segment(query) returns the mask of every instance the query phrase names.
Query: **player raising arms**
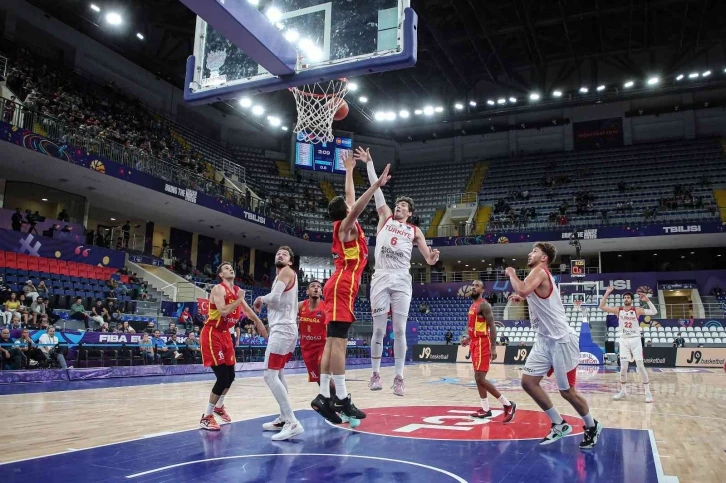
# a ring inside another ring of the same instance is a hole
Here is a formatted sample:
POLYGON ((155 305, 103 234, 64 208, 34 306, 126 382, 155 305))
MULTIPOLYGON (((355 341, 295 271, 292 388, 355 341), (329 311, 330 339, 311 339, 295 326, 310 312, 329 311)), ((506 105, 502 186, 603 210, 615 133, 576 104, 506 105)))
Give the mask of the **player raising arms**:
POLYGON ((607 307, 607 299, 613 291, 613 286, 609 286, 600 303, 599 308, 608 313, 617 315, 621 334, 619 343, 621 368, 620 375, 620 392, 612 398, 619 401, 627 396, 626 386, 629 363, 634 360, 643 381, 646 403, 652 403, 653 399, 649 384, 649 376, 643 364, 643 350, 641 342, 641 332, 638 318, 643 315, 653 316, 657 314, 657 310, 644 292, 639 294, 640 300, 648 305, 648 309, 637 308, 633 306, 633 294, 629 292, 623 293, 623 307, 607 307))
POLYGON ((324 286, 325 314, 328 325, 328 335, 321 362, 320 394, 311 402, 312 408, 333 423, 339 424, 343 421, 337 413, 341 411, 349 418, 363 419, 366 415, 355 407, 347 390, 345 380, 345 367, 348 332, 355 319, 353 310, 363 270, 367 264, 368 250, 366 239, 361 226, 357 220, 373 196, 374 192, 388 182, 390 165, 387 165, 382 174, 356 202, 353 177, 356 161, 349 152, 343 160, 346 169, 345 186, 345 197, 337 196, 330 201, 328 208, 329 214, 333 222, 333 236, 332 253, 336 270, 324 286), (331 398, 329 381, 333 379, 337 395, 331 398))
POLYGON ((235 272, 231 264, 227 262, 218 265, 217 274, 221 279, 221 283, 214 286, 211 291, 208 317, 200 333, 199 340, 201 348, 203 366, 211 367, 216 376, 216 380, 209 398, 207 407, 200 422, 200 428, 211 431, 219 431, 220 427, 213 415, 218 415, 224 423, 230 423, 231 419, 224 406, 224 399, 235 377, 235 352, 229 328, 235 326, 243 313, 254 322, 260 336, 267 337, 267 332, 262 322, 244 300, 245 291, 234 285, 235 272))
POLYGON ((521 302, 526 298, 528 302, 530 322, 537 335, 532 349, 526 361, 521 381, 522 387, 546 413, 552 422, 550 433, 538 444, 545 445, 553 443, 572 432, 572 427, 562 418, 549 397, 540 386, 541 379, 554 373, 559 391, 563 398, 568 401, 583 419, 585 423, 584 439, 580 444, 581 450, 595 447, 603 426, 591 416, 587 401, 575 390, 576 373, 580 355, 578 336, 568 325, 559 290, 547 267, 554 262, 557 253, 554 245, 550 243, 537 242, 528 256, 528 266, 532 270, 523 282, 519 279, 514 268, 508 267, 505 272, 510 280, 514 294, 509 297, 512 302, 521 302))
MULTIPOLYGON (((389 311, 391 312, 394 337, 395 374, 393 389, 394 395, 403 396, 405 391, 403 375, 407 348, 406 337, 406 326, 412 295, 412 282, 410 271, 413 244, 417 246, 429 265, 435 265, 439 258, 439 251, 430 249, 421 230, 407 222, 414 212, 413 199, 400 196, 396 201, 393 213, 387 205, 381 188, 374 191, 375 204, 379 217, 375 250, 375 272, 372 279, 370 296, 373 321, 373 332, 371 342, 371 354, 372 374, 369 385, 371 390, 382 390, 379 373, 383 348, 383 344, 389 311)), ((370 183, 374 184, 378 180, 369 150, 358 147, 355 153, 355 159, 365 162, 370 183)))
POLYGON ((285 365, 292 357, 297 341, 297 329, 298 291, 297 274, 291 267, 294 260, 294 253, 290 247, 281 246, 275 256, 276 275, 270 294, 257 298, 252 306, 259 314, 263 304, 267 305, 270 334, 265 354, 263 378, 279 405, 281 414, 274 422, 263 424, 263 430, 276 430, 282 422, 282 429, 270 438, 276 441, 289 439, 304 432, 304 428, 296 418, 292 409, 288 394, 287 386, 283 373, 285 365))
POLYGON ((497 356, 496 347, 496 328, 491 305, 483 298, 484 290, 484 284, 479 279, 472 283, 472 290, 471 297, 473 301, 468 312, 468 335, 460 341, 462 346, 470 345, 470 351, 477 387, 481 400, 482 408, 470 416, 480 418, 488 418, 492 417, 487 394, 490 393, 501 402, 504 408, 504 423, 510 423, 514 418, 516 411, 516 404, 507 400, 486 377, 491 361, 495 361, 497 356))

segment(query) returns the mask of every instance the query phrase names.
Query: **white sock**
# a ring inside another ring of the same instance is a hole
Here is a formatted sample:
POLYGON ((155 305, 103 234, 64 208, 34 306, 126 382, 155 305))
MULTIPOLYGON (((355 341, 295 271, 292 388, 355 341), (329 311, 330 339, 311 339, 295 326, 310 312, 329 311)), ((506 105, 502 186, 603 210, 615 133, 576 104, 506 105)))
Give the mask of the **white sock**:
POLYGON ((646 394, 650 394, 650 387, 648 382, 645 382, 644 385, 644 390, 646 394))
POLYGON ((498 399, 500 403, 504 406, 508 406, 511 405, 510 401, 503 395, 501 395, 498 399))
POLYGON ((373 317, 373 333, 371 339, 371 363, 373 372, 380 372, 381 359, 383 351, 383 340, 384 340, 387 323, 387 315, 378 315, 373 317))
POLYGON ((392 326, 394 333, 394 346, 395 368, 395 374, 403 377, 407 349, 406 332, 407 316, 394 313, 392 315, 392 326))
MULTIPOLYGON (((329 384, 332 376, 329 374, 320 374, 320 381, 319 394, 323 395, 324 397, 329 398, 330 396, 330 386, 329 384)), ((337 385, 336 390, 337 392, 337 385)))
POLYGON ((280 408, 280 415, 282 419, 288 422, 292 422, 296 421, 289 399, 287 391, 279 378, 278 372, 277 370, 265 369, 264 379, 276 400, 280 408))
MULTIPOLYGON (((381 361, 381 357, 377 357, 377 358, 372 357, 371 360, 372 372, 375 373, 379 373, 380 371, 381 361)), ((371 351, 373 352, 373 347, 371 347, 371 351)), ((382 352, 382 347, 381 350, 382 352)))
POLYGON ((208 403, 204 413, 204 417, 206 417, 212 415, 214 410, 215 405, 211 403, 208 403))
POLYGON ((490 407, 489 406, 488 396, 487 398, 482 398, 481 400, 481 404, 482 408, 485 412, 489 411, 490 407))
POLYGON ((403 377, 404 368, 405 364, 405 358, 397 358, 399 357, 395 358, 395 374, 399 376, 403 377))
POLYGON ((626 390, 626 384, 621 382, 620 385, 620 390, 624 395, 627 391, 626 390))
POLYGON ((584 420, 586 428, 591 428, 595 426, 594 418, 592 417, 590 413, 586 414, 588 415, 582 416, 583 422, 584 420))
POLYGON ((216 408, 220 408, 223 407, 224 403, 225 396, 223 395, 221 395, 215 405, 216 408))
MULTIPOLYGON (((332 375, 332 379, 336 388, 336 394, 338 399, 345 399, 349 394, 347 390, 345 379, 345 374, 341 375, 332 375)), ((321 386, 323 383, 321 378, 321 380, 321 386)))
POLYGON ((644 366, 644 365, 643 361, 636 361, 636 366, 639 372, 641 379, 643 382, 645 386, 646 390, 648 390, 649 376, 644 366))
POLYGON ((545 411, 545 412, 549 418, 552 422, 553 423, 559 425, 560 423, 561 425, 564 420, 554 406, 553 407, 545 411))

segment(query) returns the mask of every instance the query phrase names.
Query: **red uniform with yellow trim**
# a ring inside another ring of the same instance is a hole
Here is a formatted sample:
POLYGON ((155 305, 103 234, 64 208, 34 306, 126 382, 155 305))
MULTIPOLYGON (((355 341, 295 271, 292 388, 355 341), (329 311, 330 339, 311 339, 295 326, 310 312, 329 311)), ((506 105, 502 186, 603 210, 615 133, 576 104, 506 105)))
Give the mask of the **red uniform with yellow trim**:
MULTIPOLYGON (((242 308, 238 306, 234 311, 223 317, 219 312, 215 304, 210 302, 208 317, 200 333, 199 339, 201 348, 203 365, 207 367, 222 365, 234 365, 236 361, 234 347, 229 329, 235 326, 241 316, 242 308)), ((225 284, 219 284, 225 289, 225 304, 229 304, 237 300, 240 288, 235 285, 233 291, 225 284)))
POLYGON ((327 322, 355 322, 354 303, 359 290, 361 276, 368 262, 368 248, 365 236, 361 226, 356 220, 355 225, 358 232, 358 237, 348 242, 342 242, 339 238, 338 234, 341 221, 336 221, 333 225, 333 236, 332 253, 336 270, 326 283, 323 291, 326 309, 325 314, 327 322))
POLYGON ((327 325, 325 315, 325 302, 320 299, 315 310, 310 310, 309 305, 309 300, 305 300, 302 305, 298 313, 298 317, 300 337, 299 338, 302 355, 309 377, 309 382, 320 382, 320 365, 327 338, 327 325))
POLYGON ((489 371, 491 356, 491 346, 486 319, 478 313, 481 304, 485 301, 482 299, 473 302, 468 311, 468 335, 470 342, 471 359, 475 371, 485 372, 489 371))

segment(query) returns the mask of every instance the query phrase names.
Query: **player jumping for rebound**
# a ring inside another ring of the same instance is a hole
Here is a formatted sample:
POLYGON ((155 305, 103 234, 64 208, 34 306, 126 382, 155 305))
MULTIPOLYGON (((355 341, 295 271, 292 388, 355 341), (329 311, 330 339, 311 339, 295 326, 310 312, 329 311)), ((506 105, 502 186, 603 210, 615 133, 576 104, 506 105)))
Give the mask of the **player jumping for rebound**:
MULTIPOLYGON (((395 376, 393 386, 393 394, 403 397, 405 389, 403 375, 407 348, 406 337, 406 327, 412 295, 412 281, 410 272, 413 244, 417 246, 429 265, 435 265, 439 258, 439 251, 430 249, 421 230, 407 222, 414 212, 413 199, 406 197, 400 197, 396 200, 393 213, 387 205, 382 190, 378 189, 374 192, 375 203, 379 218, 375 250, 375 271, 372 279, 370 296, 373 322, 373 330, 371 342, 371 354, 372 374, 369 384, 370 390, 382 390, 379 374, 388 314, 391 313, 394 338, 395 376)), ((359 147, 355 153, 355 159, 365 162, 370 183, 375 183, 378 178, 368 149, 364 150, 359 147)))
POLYGON ((360 225, 357 220, 379 187, 384 186, 390 178, 388 174, 391 165, 386 166, 380 178, 356 201, 353 178, 356 161, 349 152, 343 161, 346 169, 345 188, 345 197, 337 196, 330 201, 328 210, 333 222, 333 236, 332 253, 336 270, 324 286, 325 314, 328 324, 328 335, 321 363, 320 394, 311 402, 312 408, 328 420, 338 425, 343 421, 337 413, 342 411, 348 418, 364 419, 366 415, 355 407, 347 390, 345 380, 345 367, 348 332, 355 319, 354 312, 354 303, 359 289, 362 272, 367 264, 368 252, 366 238, 360 225), (331 398, 329 383, 332 377, 337 394, 331 398))
POLYGON ((471 297, 473 301, 468 311, 468 336, 462 339, 460 344, 464 347, 470 344, 470 351, 477 387, 481 400, 482 407, 471 417, 484 418, 492 418, 492 413, 489 407, 488 393, 490 393, 501 402, 504 408, 504 423, 510 423, 514 418, 517 407, 515 403, 507 400, 486 377, 490 367, 490 361, 495 361, 497 356, 496 347, 496 329, 491 305, 483 298, 484 290, 484 285, 481 281, 477 280, 472 283, 472 290, 471 297))
POLYGON ((607 299, 614 289, 611 285, 606 291, 600 303, 599 308, 608 313, 617 315, 621 332, 619 344, 621 369, 620 374, 620 392, 612 398, 619 401, 627 396, 626 386, 629 363, 634 360, 643 381, 646 403, 652 403, 653 399, 649 384, 649 376, 643 364, 643 350, 641 342, 641 332, 638 318, 642 315, 652 316, 657 314, 657 309, 644 292, 639 294, 640 300, 648 305, 648 309, 633 307, 633 294, 629 292, 623 293, 623 307, 607 307, 607 299))
POLYGON ((231 264, 226 262, 219 265, 217 272, 222 282, 211 289, 209 313, 199 337, 203 363, 204 367, 211 367, 216 376, 216 380, 209 398, 207 407, 200 422, 200 428, 211 431, 219 431, 220 427, 213 415, 219 416, 224 423, 230 423, 232 418, 227 414, 224 404, 224 399, 235 377, 235 352, 229 328, 235 326, 241 317, 242 312, 253 321, 260 336, 267 337, 267 333, 264 325, 244 300, 245 291, 234 285, 235 273, 231 264))
POLYGON ((578 335, 568 325, 559 290, 547 267, 554 262, 557 253, 554 245, 550 243, 537 242, 528 256, 528 267, 532 269, 524 281, 519 279, 514 268, 508 267, 505 272, 510 280, 514 294, 509 297, 511 301, 517 303, 527 298, 531 325, 537 334, 534 345, 526 361, 521 381, 522 387, 545 412, 552 422, 550 433, 538 444, 545 445, 553 443, 566 436, 572 431, 572 427, 565 421, 554 407, 550 398, 540 386, 541 379, 554 373, 561 396, 570 403, 585 422, 585 432, 583 441, 579 445, 582 450, 595 447, 603 426, 593 418, 586 400, 575 390, 576 372, 580 356, 578 335))
POLYGON ((290 247, 281 246, 275 256, 276 275, 270 294, 257 298, 252 306, 259 314, 263 304, 267 305, 267 310, 270 333, 265 355, 264 380, 278 403, 281 415, 273 422, 263 424, 263 430, 277 430, 280 423, 284 423, 278 434, 273 435, 271 439, 276 441, 289 439, 303 433, 304 429, 295 416, 290 403, 287 386, 283 372, 285 365, 292 357, 297 341, 297 324, 298 292, 297 274, 291 267, 294 260, 294 253, 290 247))

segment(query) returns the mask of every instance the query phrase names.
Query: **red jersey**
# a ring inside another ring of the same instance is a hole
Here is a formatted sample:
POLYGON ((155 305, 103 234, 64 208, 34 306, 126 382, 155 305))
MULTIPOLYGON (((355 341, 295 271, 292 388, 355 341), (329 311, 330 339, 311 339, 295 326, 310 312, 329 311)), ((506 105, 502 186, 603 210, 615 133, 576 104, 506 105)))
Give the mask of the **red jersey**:
POLYGON ((489 338, 488 329, 486 319, 478 313, 480 305, 484 302, 484 299, 479 299, 471 304, 468 313, 468 335, 470 339, 479 338, 489 338))
POLYGON ((326 302, 326 321, 347 322, 355 321, 354 308, 354 302, 359 290, 361 276, 368 262, 368 248, 366 238, 360 225, 356 220, 355 225, 358 232, 357 238, 347 242, 342 242, 338 236, 341 220, 333 223, 333 235, 332 254, 336 269, 324 287, 323 292, 326 302))
POLYGON ((299 310, 298 315, 300 338, 300 345, 303 347, 310 345, 324 344, 327 338, 327 326, 325 314, 325 302, 320 299, 317 306, 314 311, 309 309, 309 300, 305 300, 302 304, 299 310))
MULTIPOLYGON (((219 313, 215 304, 210 301, 208 317, 204 324, 215 329, 226 331, 235 326, 241 317, 242 309, 239 305, 233 312, 223 316, 219 313)), ((237 300, 240 288, 236 286, 231 291, 226 284, 219 284, 225 289, 225 304, 229 304, 237 300)))

